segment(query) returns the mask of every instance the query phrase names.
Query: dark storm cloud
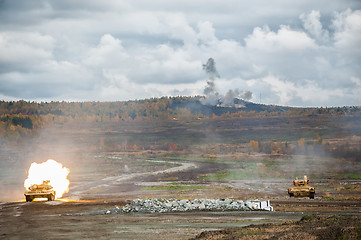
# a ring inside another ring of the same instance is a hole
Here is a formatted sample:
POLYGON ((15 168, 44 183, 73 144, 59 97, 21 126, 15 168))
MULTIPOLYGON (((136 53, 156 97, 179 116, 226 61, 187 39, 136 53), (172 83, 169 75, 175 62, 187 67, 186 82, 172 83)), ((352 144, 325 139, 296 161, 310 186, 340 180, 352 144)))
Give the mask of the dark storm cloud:
POLYGON ((2 0, 0 6, 0 97, 4 99, 51 100, 121 100, 177 94, 203 94, 207 78, 202 70, 202 65, 211 55, 217 62, 217 69, 223 77, 214 82, 220 94, 226 95, 229 89, 240 89, 254 93, 253 100, 261 93, 263 102, 293 105, 355 105, 361 102, 358 92, 361 92, 360 52, 359 47, 361 32, 361 5, 359 1, 300 1, 296 3, 289 1, 246 1, 185 0, 181 1, 147 0, 132 1, 90 0, 74 1, 28 0, 2 0))

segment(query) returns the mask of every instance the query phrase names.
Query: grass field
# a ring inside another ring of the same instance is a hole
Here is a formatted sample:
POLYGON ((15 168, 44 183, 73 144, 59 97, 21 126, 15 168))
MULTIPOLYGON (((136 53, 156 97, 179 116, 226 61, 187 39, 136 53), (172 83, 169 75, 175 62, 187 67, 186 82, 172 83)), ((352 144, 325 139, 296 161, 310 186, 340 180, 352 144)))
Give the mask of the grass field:
MULTIPOLYGON (((222 182, 253 179, 292 179, 306 174, 312 179, 322 179, 327 182, 334 180, 360 180, 361 164, 361 116, 321 116, 317 117, 301 116, 299 117, 277 117, 234 119, 197 119, 185 121, 166 120, 128 121, 78 124, 74 122, 44 128, 36 136, 24 138, 20 143, 1 141, 0 164, 0 179, 4 186, 12 185, 22 191, 27 169, 33 161, 39 162, 54 158, 69 168, 71 181, 93 181, 109 176, 118 176, 123 174, 161 170, 175 166, 175 162, 191 162, 208 165, 210 170, 196 172, 191 176, 164 176, 162 180, 171 180, 183 181, 182 177, 197 180, 193 185, 173 185, 148 187, 144 190, 162 190, 167 191, 196 189, 202 191, 198 182, 222 182), (251 139, 259 144, 259 149, 255 151, 249 147, 251 139), (161 160, 164 162, 150 161, 145 160, 161 160)), ((343 193, 357 190, 335 190, 336 186, 331 189, 325 188, 324 192, 332 192, 343 193)))

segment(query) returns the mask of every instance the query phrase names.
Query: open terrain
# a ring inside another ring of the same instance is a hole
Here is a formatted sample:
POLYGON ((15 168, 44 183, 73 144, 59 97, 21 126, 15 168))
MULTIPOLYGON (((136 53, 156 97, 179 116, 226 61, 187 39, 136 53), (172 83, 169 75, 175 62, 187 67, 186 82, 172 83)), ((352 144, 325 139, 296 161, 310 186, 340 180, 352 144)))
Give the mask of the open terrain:
MULTIPOLYGON (((261 239, 268 236, 285 236, 318 237, 323 231, 309 230, 310 226, 322 229, 325 223, 306 223, 307 232, 301 234, 303 223, 289 222, 298 220, 310 214, 317 214, 322 219, 331 214, 336 218, 346 219, 342 227, 349 229, 354 237, 360 220, 361 204, 360 199, 352 200, 343 198, 330 200, 319 196, 315 199, 297 198, 287 198, 285 190, 268 195, 270 191, 262 193, 262 198, 270 200, 276 212, 211 212, 207 211, 197 212, 150 214, 99 214, 97 211, 121 207, 128 203, 129 199, 149 197, 164 198, 211 198, 218 197, 222 198, 231 197, 241 199, 254 198, 264 190, 265 183, 245 180, 240 188, 230 187, 230 183, 225 182, 201 183, 195 179, 177 184, 167 181, 156 181, 164 177, 175 179, 184 176, 197 176, 192 172, 199 167, 207 168, 207 164, 201 164, 197 166, 184 164, 179 167, 171 167, 157 172, 131 173, 116 177, 108 177, 85 183, 75 182, 68 193, 61 199, 51 202, 44 201, 26 202, 24 200, 15 202, 4 202, 0 204, 0 237, 4 239, 20 239, 25 238, 60 239, 86 238, 97 239, 187 239, 197 236, 201 239, 218 239, 227 236, 231 239, 242 236, 246 238, 255 233, 261 239), (291 228, 290 235, 281 235, 282 230, 291 228), (245 230, 239 227, 253 225, 245 230), (277 225, 261 225, 271 223, 277 225), (276 234, 271 228, 277 229, 276 234), (289 225, 281 224, 285 222, 289 225)), ((279 189, 290 184, 284 181, 276 181, 267 188, 279 189)), ((342 181, 343 186, 361 186, 359 181, 342 181)), ((340 228, 335 219, 333 228, 337 235, 340 228)))
POLYGON ((351 239, 359 234, 358 225, 361 208, 361 161, 360 157, 361 135, 361 117, 353 116, 286 117, 171 120, 160 120, 81 123, 76 122, 58 123, 45 127, 30 138, 25 137, 21 142, 1 141, 0 193, 0 238, 5 239, 41 238, 46 239, 64 239, 83 238, 106 239, 177 239, 222 237, 232 239, 252 235, 273 237, 270 226, 274 226, 278 232, 287 229, 293 229, 289 236, 299 236, 305 238, 318 237, 322 231, 308 231, 306 235, 291 235, 302 230, 299 226, 325 228, 327 223, 344 229, 351 239), (93 212, 122 206, 136 198, 206 198, 269 199, 276 212, 198 212, 155 214, 122 214, 98 215, 93 212), (24 189, 23 185, 30 163, 44 161, 49 158, 54 159, 70 169, 70 189, 62 198, 53 202, 38 201, 26 203, 23 195, 24 189), (292 186, 292 180, 296 177, 302 178, 304 174, 308 175, 312 186, 316 187, 316 199, 287 197, 287 188, 292 186), (317 215, 308 220, 308 215, 317 215), (263 225, 271 222, 277 225, 263 225))
MULTIPOLYGON (((26 202, 22 201, 12 202, 3 202, 0 206, 0 222, 1 226, 0 237, 4 239, 40 238, 47 239, 70 239, 74 238, 119 239, 185 239, 197 236, 201 239, 209 239, 210 235, 216 239, 229 235, 231 240, 235 236, 247 236, 253 232, 259 237, 274 236, 270 226, 277 228, 277 234, 292 227, 291 233, 301 231, 300 223, 287 223, 290 225, 280 225, 282 222, 297 221, 308 214, 318 214, 323 219, 331 214, 337 218, 347 219, 353 223, 349 227, 354 233, 360 218, 361 204, 360 199, 351 200, 348 196, 335 199, 321 198, 322 192, 314 199, 300 198, 296 199, 287 197, 285 190, 289 184, 285 181, 275 181, 269 185, 264 181, 255 181, 245 180, 239 185, 231 187, 233 182, 198 182, 194 171, 200 168, 204 169, 201 173, 218 170, 214 165, 210 166, 206 163, 197 163, 200 165, 190 164, 181 164, 153 172, 147 171, 91 180, 85 182, 74 182, 69 192, 61 199, 51 202, 44 201, 26 202), (97 211, 121 207, 128 203, 130 199, 151 197, 162 198, 225 198, 250 199, 262 195, 262 199, 270 199, 276 212, 211 212, 207 211, 197 212, 155 214, 116 214, 106 215, 97 213, 97 211), (182 181, 177 184, 175 179, 182 179, 188 175, 188 181, 182 181), (258 227, 254 225, 274 223, 279 225, 265 225, 258 227), (253 225, 244 230, 238 227, 253 225), (161 181, 164 177, 174 181, 161 181), (199 234, 205 231, 212 231, 208 233, 199 234)), ((346 186, 361 186, 361 181, 344 181, 337 183, 346 186)), ((320 235, 320 231, 315 231, 308 230, 306 235, 302 234, 294 235, 307 237, 320 235)), ((325 223, 316 223, 318 228, 322 228, 325 223)), ((316 187, 322 183, 315 182, 316 187)), ((310 228, 311 224, 307 223, 306 227, 310 228)), ((225 167, 222 163, 219 167, 225 167)))

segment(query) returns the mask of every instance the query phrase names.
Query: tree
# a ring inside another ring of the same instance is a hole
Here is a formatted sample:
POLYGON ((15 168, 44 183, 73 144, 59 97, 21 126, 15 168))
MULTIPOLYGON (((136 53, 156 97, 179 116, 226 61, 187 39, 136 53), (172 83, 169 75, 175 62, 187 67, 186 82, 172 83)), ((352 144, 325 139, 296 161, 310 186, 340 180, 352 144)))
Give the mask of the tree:
POLYGON ((250 146, 250 150, 253 152, 259 152, 259 143, 256 141, 252 140, 251 139, 249 144, 250 146))

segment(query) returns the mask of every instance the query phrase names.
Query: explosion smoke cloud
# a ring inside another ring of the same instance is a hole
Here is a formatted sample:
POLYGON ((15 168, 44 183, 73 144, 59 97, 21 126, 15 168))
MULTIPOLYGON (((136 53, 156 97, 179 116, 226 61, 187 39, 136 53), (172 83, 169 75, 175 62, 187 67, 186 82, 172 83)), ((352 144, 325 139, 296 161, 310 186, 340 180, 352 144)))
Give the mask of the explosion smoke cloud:
POLYGON ((203 69, 209 77, 209 80, 207 81, 207 85, 204 90, 205 98, 201 102, 205 105, 215 105, 219 104, 223 107, 235 107, 235 99, 242 99, 248 101, 252 99, 252 92, 248 91, 242 92, 237 89, 233 90, 229 90, 225 96, 221 95, 216 89, 215 78, 221 78, 216 68, 216 64, 213 58, 209 58, 206 64, 203 64, 203 69))
POLYGON ((54 160, 51 159, 39 164, 35 162, 32 163, 29 169, 28 174, 28 178, 24 182, 24 186, 27 190, 32 184, 42 184, 44 180, 49 180, 51 185, 56 192, 56 198, 60 198, 65 192, 68 192, 69 182, 67 178, 70 171, 60 163, 59 163, 54 160))
POLYGON ((203 70, 205 70, 205 72, 209 75, 211 79, 214 79, 215 77, 220 78, 220 76, 216 69, 215 62, 213 58, 209 58, 206 64, 203 64, 203 70))

